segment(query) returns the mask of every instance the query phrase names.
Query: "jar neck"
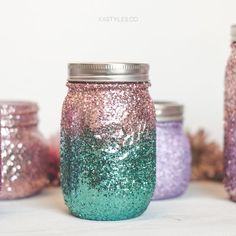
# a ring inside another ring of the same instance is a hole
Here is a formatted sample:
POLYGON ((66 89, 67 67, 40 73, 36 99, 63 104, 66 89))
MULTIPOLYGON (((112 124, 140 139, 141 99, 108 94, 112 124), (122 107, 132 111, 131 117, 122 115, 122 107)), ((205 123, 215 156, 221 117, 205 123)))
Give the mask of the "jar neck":
POLYGON ((18 127, 22 127, 37 126, 38 122, 37 114, 38 108, 36 104, 34 103, 29 102, 11 101, 3 101, 1 102, 0 103, 0 128, 5 127, 9 128, 18 127))
POLYGON ((164 121, 158 122, 157 120, 157 127, 164 128, 172 128, 182 130, 183 128, 183 120, 175 120, 177 121, 171 120, 173 121, 164 121))
POLYGON ((236 42, 232 42, 231 45, 231 49, 234 51, 236 51, 236 42))
POLYGON ((67 86, 71 92, 77 92, 85 90, 91 90, 110 89, 115 89, 128 90, 143 89, 147 89, 150 85, 150 83, 148 82, 123 82, 99 83, 95 83, 77 82, 67 82, 67 86))
POLYGON ((231 64, 235 65, 236 51, 236 42, 232 42, 231 45, 231 51, 229 56, 228 63, 233 63, 231 64))
POLYGON ((37 126, 38 122, 37 114, 35 113, 31 114, 27 114, 12 116, 14 115, 2 116, 1 115, 0 121, 1 119, 0 126, 1 127, 11 128, 16 127, 24 127, 37 126))

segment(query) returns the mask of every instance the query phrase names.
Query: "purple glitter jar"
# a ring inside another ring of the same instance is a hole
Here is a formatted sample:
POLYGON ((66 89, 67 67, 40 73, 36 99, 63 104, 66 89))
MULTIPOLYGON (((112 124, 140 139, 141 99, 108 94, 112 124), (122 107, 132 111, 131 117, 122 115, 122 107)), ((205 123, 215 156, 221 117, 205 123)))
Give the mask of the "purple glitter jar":
POLYGON ((225 171, 225 176, 224 181, 226 190, 229 194, 231 199, 236 202, 236 25, 233 25, 231 29, 232 42, 231 46, 232 50, 226 67, 225 82, 225 90, 224 113, 224 149, 225 171))
POLYGON ((191 156, 190 145, 188 140, 184 132, 183 127, 183 106, 172 102, 154 102, 155 104, 157 122, 156 125, 156 131, 157 135, 156 146, 157 151, 156 154, 157 161, 156 162, 156 185, 152 200, 158 200, 171 198, 176 197, 182 194, 186 189, 188 185, 190 179, 191 173, 191 156))

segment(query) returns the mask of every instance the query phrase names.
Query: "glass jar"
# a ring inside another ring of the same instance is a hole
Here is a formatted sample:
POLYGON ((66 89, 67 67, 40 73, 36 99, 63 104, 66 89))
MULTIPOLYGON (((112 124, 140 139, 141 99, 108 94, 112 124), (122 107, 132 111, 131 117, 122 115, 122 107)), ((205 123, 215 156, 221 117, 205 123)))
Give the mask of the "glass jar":
POLYGON ((61 126, 61 182, 66 204, 73 215, 84 219, 101 220, 118 220, 131 218, 141 215, 149 204, 155 185, 155 112, 148 90, 149 85, 148 74, 148 64, 112 63, 102 64, 69 64, 69 80, 67 84, 69 91, 64 101, 61 126))
POLYGON ((156 185, 153 197, 153 200, 157 200, 171 198, 176 197, 182 194, 186 189, 190 180, 191 172, 191 153, 189 141, 186 136, 183 129, 183 106, 176 103, 170 102, 154 102, 156 111, 156 117, 157 121, 156 126, 157 139, 156 144, 157 153, 156 160, 156 185))
POLYGON ((42 136, 36 127, 38 122, 37 115, 38 108, 35 103, 27 102, 1 101, 0 104, 0 126, 1 134, 0 132, 1 144, 1 157, 2 161, 1 165, 2 173, 2 184, 0 194, 0 199, 13 199, 27 197, 32 195, 40 191, 44 187, 47 182, 46 170, 47 164, 47 146, 42 136))
POLYGON ((224 181, 226 190, 229 194, 230 198, 234 201, 236 201, 236 25, 233 25, 231 29, 232 42, 231 45, 231 53, 226 67, 225 80, 225 86, 224 109, 224 144, 225 176, 224 181))

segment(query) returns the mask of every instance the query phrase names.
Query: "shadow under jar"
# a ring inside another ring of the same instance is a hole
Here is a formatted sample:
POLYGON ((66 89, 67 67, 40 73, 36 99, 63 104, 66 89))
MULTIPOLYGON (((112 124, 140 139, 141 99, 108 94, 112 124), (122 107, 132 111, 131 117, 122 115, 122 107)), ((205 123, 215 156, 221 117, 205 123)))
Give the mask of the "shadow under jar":
POLYGON ((27 197, 35 194, 41 190, 46 185, 47 181, 46 171, 47 163, 47 145, 37 128, 38 121, 37 116, 38 107, 35 103, 27 102, 5 101, 0 101, 0 122, 1 154, 1 172, 2 176, 1 184, 0 199, 14 199, 27 197))
POLYGON ((183 129, 183 106, 176 103, 170 102, 154 102, 156 111, 156 117, 157 121, 156 126, 157 138, 156 147, 157 151, 156 158, 156 185, 153 197, 153 200, 158 200, 171 198, 176 197, 182 194, 186 189, 189 183, 191 174, 191 154, 189 141, 186 136, 183 129))
POLYGON ((102 64, 69 64, 69 80, 67 84, 69 91, 64 101, 61 125, 61 182, 65 201, 72 214, 80 218, 96 220, 121 220, 136 217, 143 213, 149 204, 155 187, 155 145, 156 141, 155 128, 155 110, 148 91, 149 85, 148 74, 148 64, 114 63, 106 63, 102 64))

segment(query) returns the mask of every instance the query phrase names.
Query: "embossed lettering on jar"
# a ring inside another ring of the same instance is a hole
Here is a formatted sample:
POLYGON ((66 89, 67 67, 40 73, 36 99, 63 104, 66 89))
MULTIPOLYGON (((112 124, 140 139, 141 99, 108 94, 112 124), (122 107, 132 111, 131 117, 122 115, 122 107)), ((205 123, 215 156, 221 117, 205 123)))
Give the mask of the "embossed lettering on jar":
POLYGON ((64 102, 62 115, 61 130, 61 180, 65 201, 72 214, 81 218, 97 220, 120 220, 135 217, 143 213, 151 199, 155 185, 155 110, 148 91, 149 84, 148 75, 148 65, 142 64, 109 63, 107 64, 70 64, 69 69, 69 80, 67 84, 69 91, 64 102))
POLYGON ((183 106, 176 103, 170 102, 155 102, 156 115, 157 121, 156 127, 157 137, 156 147, 157 151, 156 158, 156 185, 153 197, 153 200, 157 200, 171 198, 176 197, 182 194, 186 189, 189 183, 190 178, 191 174, 191 154, 189 141, 186 136, 183 129, 183 106))
POLYGON ((0 119, 1 141, 1 155, 2 161, 1 165, 2 177, 2 184, 0 194, 0 199, 13 199, 27 197, 33 195, 41 190, 46 185, 47 181, 46 171, 47 163, 47 146, 40 132, 38 131, 37 126, 38 121, 37 116, 38 107, 35 103, 27 102, 3 101, 0 104, 0 109, 1 115, 0 119))

